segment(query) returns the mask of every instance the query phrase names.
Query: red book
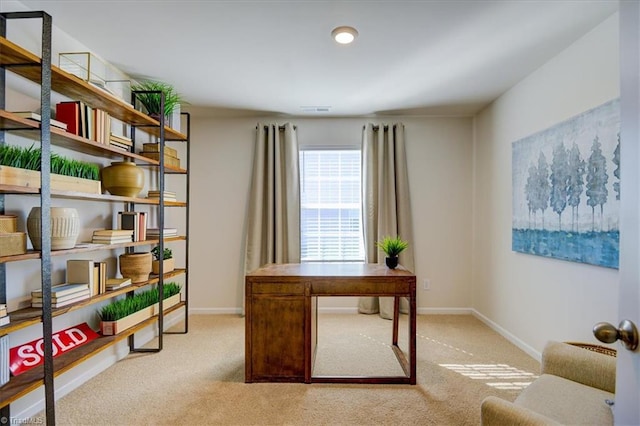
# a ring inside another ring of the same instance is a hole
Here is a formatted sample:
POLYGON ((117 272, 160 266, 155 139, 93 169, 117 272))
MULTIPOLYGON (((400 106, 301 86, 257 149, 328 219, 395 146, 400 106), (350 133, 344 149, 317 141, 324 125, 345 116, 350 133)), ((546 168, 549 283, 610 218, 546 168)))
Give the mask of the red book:
POLYGON ((69 102, 61 102, 56 105, 56 120, 60 121, 67 124, 67 131, 78 136, 79 134, 80 101, 71 101, 69 102))

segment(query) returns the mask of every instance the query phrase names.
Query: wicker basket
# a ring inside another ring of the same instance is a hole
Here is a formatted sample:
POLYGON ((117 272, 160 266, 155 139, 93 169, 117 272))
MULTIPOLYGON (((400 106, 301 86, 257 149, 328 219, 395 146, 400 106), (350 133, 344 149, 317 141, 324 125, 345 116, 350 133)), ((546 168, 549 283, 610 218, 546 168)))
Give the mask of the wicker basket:
POLYGON ((580 347, 584 349, 603 354, 615 357, 617 353, 616 349, 611 348, 598 345, 591 344, 578 342, 564 342, 574 346, 580 347))

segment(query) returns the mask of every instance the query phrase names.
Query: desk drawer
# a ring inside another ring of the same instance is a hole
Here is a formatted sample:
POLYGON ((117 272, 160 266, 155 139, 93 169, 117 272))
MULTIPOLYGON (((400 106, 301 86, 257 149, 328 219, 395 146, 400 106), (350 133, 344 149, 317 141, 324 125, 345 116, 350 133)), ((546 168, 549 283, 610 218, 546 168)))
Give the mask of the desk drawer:
POLYGON ((250 281, 246 284, 251 285, 251 294, 257 295, 260 294, 289 295, 305 295, 305 284, 301 283, 292 283, 272 282, 250 281))

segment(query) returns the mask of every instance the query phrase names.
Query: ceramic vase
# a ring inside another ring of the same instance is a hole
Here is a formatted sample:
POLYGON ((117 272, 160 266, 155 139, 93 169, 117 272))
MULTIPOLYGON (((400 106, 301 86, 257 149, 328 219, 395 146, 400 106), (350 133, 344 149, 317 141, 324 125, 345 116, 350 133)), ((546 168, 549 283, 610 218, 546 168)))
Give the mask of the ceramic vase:
POLYGON ((152 271, 152 256, 150 252, 135 252, 133 253, 124 253, 119 256, 119 268, 121 275, 125 278, 131 278, 133 284, 146 281, 149 279, 149 275, 152 271))
MULTIPOLYGON (((75 208, 57 207, 51 207, 51 250, 57 250, 70 249, 75 247, 80 230, 80 222, 78 213, 75 208)), ((34 207, 30 212, 27 219, 27 231, 34 250, 41 250, 41 207, 34 207)))
POLYGON ((104 167, 101 171, 101 178, 103 187, 112 195, 131 197, 137 197, 144 186, 144 173, 142 169, 138 167, 133 162, 123 161, 121 162, 112 162, 110 166, 104 167))

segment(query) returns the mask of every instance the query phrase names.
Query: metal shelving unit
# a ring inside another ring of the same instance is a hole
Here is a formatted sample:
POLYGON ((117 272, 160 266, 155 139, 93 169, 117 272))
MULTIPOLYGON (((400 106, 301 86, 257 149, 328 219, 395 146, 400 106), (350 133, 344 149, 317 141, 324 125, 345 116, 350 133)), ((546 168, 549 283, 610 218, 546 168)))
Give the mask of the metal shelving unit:
POLYGON ((164 331, 164 315, 184 307, 184 333, 188 332, 189 194, 190 116, 186 113, 187 133, 183 134, 165 126, 164 117, 158 121, 135 109, 129 104, 54 66, 41 66, 51 63, 51 44, 52 18, 44 12, 0 12, 0 144, 5 144, 5 131, 40 141, 42 153, 41 188, 20 187, 0 184, 0 214, 4 213, 4 194, 39 197, 39 204, 42 209, 42 249, 15 256, 0 256, 0 303, 6 303, 6 264, 32 259, 39 259, 41 267, 41 286, 43 294, 43 309, 25 308, 10 313, 11 324, 0 327, 0 337, 38 323, 42 324, 44 364, 12 379, 0 389, 0 416, 10 418, 10 404, 35 389, 44 385, 46 424, 55 424, 55 407, 54 378, 105 349, 127 338, 132 351, 140 351, 134 346, 133 335, 145 327, 157 322, 159 343, 157 351, 161 350, 164 331), (52 257, 99 250, 130 249, 137 246, 158 244, 163 250, 165 242, 185 242, 185 267, 165 274, 162 269, 157 277, 153 276, 147 281, 114 291, 101 294, 71 305, 56 309, 51 307, 51 271, 52 257), (61 198, 110 202, 121 202, 133 210, 136 204, 157 205, 160 229, 164 229, 164 208, 186 208, 186 232, 184 236, 165 238, 162 233, 158 239, 127 243, 84 247, 51 252, 50 210, 52 198, 61 198), (120 295, 131 295, 136 288, 157 284, 162 295, 164 279, 184 275, 184 287, 185 301, 164 311, 161 298, 159 298, 160 313, 150 319, 115 336, 105 336, 53 359, 52 324, 53 318, 120 295), (160 200, 52 190, 50 184, 50 158, 52 145, 103 158, 131 160, 142 166, 152 167, 157 170, 161 193, 160 200), (164 155, 157 161, 131 152, 127 152, 71 134, 50 126, 52 91, 69 97, 105 111, 115 118, 158 138, 163 153, 165 141, 186 141, 187 161, 185 169, 164 165, 164 155), (41 123, 32 122, 5 110, 6 76, 8 70, 40 85, 41 123), (42 19, 42 55, 38 57, 6 39, 7 22, 14 19, 42 19), (186 176, 186 201, 164 201, 164 175, 178 174, 186 176))

